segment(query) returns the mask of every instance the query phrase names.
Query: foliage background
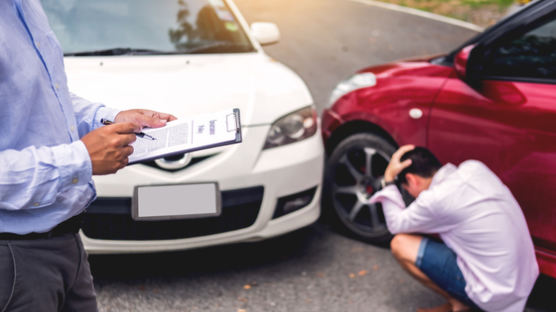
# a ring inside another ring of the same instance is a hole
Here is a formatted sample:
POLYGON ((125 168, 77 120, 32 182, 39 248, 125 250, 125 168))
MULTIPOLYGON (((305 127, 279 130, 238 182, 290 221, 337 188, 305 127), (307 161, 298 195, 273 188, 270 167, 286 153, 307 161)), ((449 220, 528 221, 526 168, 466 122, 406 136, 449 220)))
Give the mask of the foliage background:
POLYGON ((379 1, 401 5, 426 11, 466 21, 483 27, 487 27, 493 24, 505 15, 512 7, 528 1, 526 0, 379 0, 379 1))

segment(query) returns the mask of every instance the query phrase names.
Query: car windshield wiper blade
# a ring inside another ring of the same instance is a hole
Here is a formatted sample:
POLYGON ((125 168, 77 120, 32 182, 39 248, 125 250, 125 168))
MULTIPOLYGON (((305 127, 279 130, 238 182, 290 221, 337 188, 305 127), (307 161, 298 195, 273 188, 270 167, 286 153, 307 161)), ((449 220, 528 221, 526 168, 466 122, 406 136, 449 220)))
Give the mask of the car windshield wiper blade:
POLYGON ((208 43, 204 44, 184 50, 183 53, 191 54, 202 53, 214 53, 235 52, 251 52, 255 50, 249 45, 242 44, 226 41, 215 41, 208 43))
POLYGON ((150 49, 145 49, 121 47, 107 49, 64 53, 64 56, 103 56, 126 55, 164 55, 185 54, 208 53, 240 52, 250 52, 255 50, 249 45, 235 43, 226 41, 215 41, 190 48, 176 51, 165 51, 150 49))
POLYGON ((148 55, 169 54, 179 54, 183 52, 163 51, 156 50, 150 49, 126 48, 119 47, 115 48, 108 49, 87 51, 65 53, 64 56, 99 56, 122 55, 148 55))

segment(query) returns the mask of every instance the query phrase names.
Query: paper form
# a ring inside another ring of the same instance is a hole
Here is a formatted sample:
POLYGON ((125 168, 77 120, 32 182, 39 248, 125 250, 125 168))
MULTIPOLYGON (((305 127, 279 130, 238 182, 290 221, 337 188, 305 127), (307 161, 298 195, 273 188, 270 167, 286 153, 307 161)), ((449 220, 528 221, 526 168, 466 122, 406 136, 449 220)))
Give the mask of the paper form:
POLYGON ((130 164, 162 157, 229 144, 237 143, 241 142, 241 127, 240 122, 239 109, 231 109, 225 111, 209 114, 200 115, 189 118, 182 118, 167 123, 167 125, 161 128, 144 128, 143 132, 155 138, 155 140, 137 137, 136 141, 131 144, 135 150, 129 157, 130 164))

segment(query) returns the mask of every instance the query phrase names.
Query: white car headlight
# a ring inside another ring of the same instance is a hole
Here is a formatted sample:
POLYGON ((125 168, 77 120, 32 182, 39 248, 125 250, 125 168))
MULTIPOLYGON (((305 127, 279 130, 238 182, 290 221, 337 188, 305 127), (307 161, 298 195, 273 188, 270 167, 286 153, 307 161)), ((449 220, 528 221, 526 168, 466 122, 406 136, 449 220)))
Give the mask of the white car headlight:
POLYGON ((309 106, 300 110, 296 111, 285 116, 273 123, 267 136, 265 144, 263 149, 266 149, 284 145, 300 141, 309 137, 315 134, 317 130, 317 114, 316 110, 313 106, 309 106))
POLYGON ((343 81, 338 84, 334 90, 333 90, 329 100, 329 106, 332 106, 339 98, 348 93, 357 89, 375 86, 376 84, 376 75, 372 73, 360 73, 354 75, 343 81))

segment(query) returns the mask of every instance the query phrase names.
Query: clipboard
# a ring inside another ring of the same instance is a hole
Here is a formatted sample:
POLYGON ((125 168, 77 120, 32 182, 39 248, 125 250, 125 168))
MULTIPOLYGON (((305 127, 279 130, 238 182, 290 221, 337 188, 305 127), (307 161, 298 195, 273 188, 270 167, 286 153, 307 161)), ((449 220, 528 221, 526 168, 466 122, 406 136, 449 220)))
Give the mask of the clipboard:
POLYGON ((156 139, 154 140, 138 137, 135 142, 130 145, 134 147, 134 151, 129 157, 129 161, 128 165, 150 161, 154 159, 165 157, 206 149, 227 145, 241 143, 242 139, 240 112, 241 111, 237 108, 227 110, 209 114, 204 114, 176 120, 168 122, 166 126, 159 128, 147 128, 143 129, 144 133, 156 139))

